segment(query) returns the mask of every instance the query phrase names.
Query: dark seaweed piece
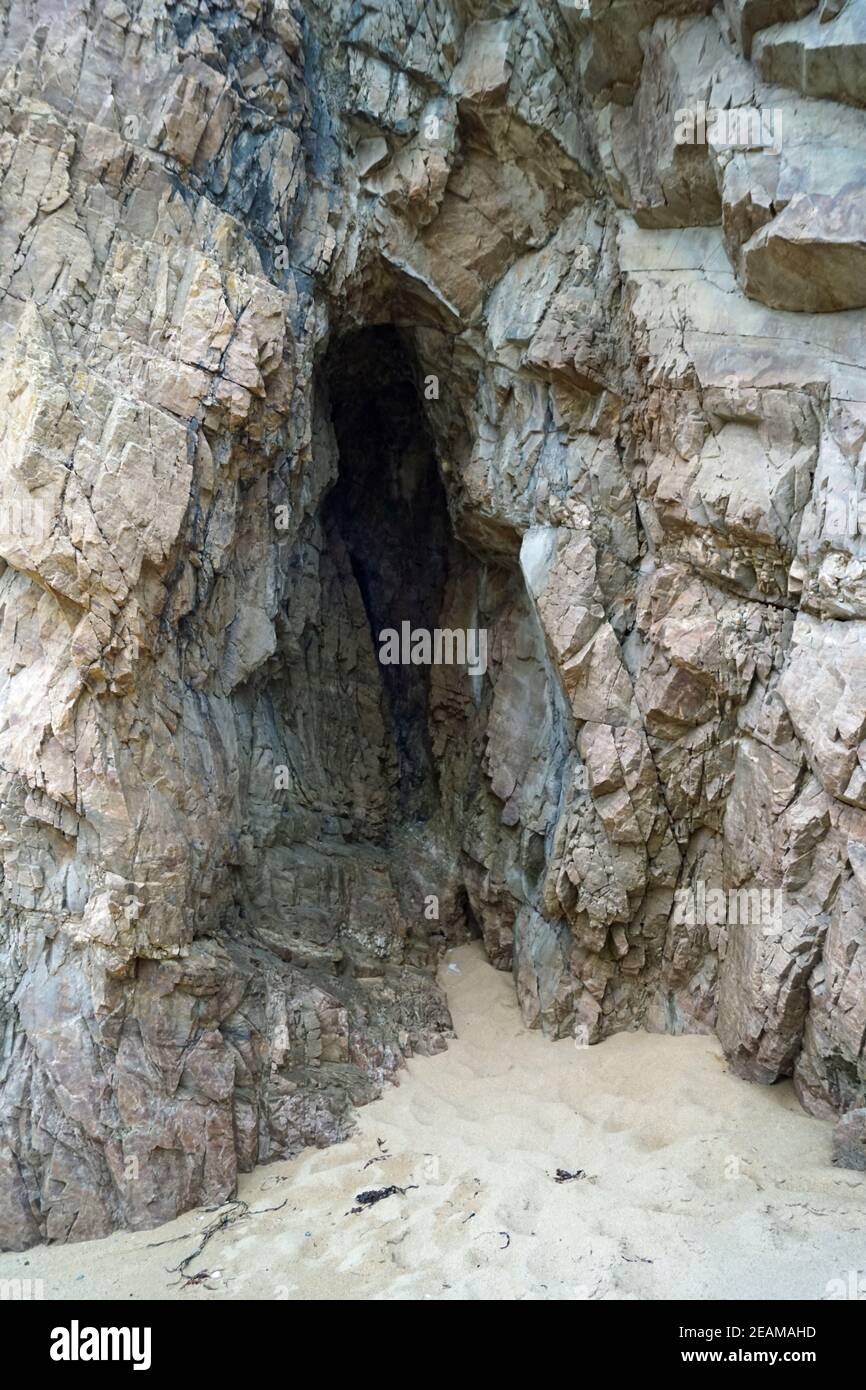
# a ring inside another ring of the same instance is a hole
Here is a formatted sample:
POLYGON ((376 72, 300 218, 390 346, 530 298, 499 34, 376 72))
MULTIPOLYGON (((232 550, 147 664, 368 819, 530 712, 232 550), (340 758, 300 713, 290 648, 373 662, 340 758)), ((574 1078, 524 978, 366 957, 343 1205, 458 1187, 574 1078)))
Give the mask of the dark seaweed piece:
POLYGON ((586 1174, 584 1170, 576 1170, 572 1172, 561 1168, 556 1169, 555 1181, 559 1184, 577 1179, 585 1178, 586 1174))
POLYGON ((404 1188, 394 1185, 378 1189, 369 1189, 356 1194, 356 1201, 358 1205, 350 1209, 352 1214, 360 1212, 393 1195, 403 1195, 410 1190, 417 1190, 418 1184, 413 1184, 404 1188))

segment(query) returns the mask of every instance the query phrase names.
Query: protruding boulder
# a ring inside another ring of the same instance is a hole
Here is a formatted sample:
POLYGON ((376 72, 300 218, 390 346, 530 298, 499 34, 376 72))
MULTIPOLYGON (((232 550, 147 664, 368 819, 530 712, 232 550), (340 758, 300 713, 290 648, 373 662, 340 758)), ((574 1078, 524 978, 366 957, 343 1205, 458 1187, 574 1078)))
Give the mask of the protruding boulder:
POLYGON ((833 1161, 837 1166, 866 1172, 866 1108, 861 1107, 847 1112, 836 1123, 833 1136, 833 1161))
POLYGON ((772 307, 806 313, 828 313, 866 307, 866 183, 837 195, 797 194, 776 217, 761 227, 741 249, 742 279, 746 294, 772 307))
POLYGON ((754 42, 752 55, 758 70, 765 81, 791 87, 808 97, 827 98, 857 106, 866 106, 866 0, 848 0, 844 7, 835 5, 830 9, 813 10, 806 17, 790 23, 774 25, 758 35, 754 42))

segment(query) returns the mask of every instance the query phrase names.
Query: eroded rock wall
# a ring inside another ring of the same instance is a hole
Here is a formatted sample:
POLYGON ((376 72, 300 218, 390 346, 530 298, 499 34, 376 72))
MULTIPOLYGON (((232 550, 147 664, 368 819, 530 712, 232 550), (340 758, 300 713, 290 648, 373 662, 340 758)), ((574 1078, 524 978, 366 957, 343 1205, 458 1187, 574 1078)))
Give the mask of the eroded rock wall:
POLYGON ((0 604, 0 844, 3 872, 0 930, 0 1245, 83 1238, 154 1223, 232 1192, 239 1168, 337 1138, 411 1051, 441 1048, 451 1025, 432 973, 443 945, 478 930, 495 965, 512 969, 526 1024, 592 1043, 621 1028, 716 1029, 734 1066, 759 1082, 793 1074, 804 1104, 820 1113, 854 1111, 866 1101, 866 554, 860 528, 866 426, 862 0, 560 0, 382 0, 375 5, 268 0, 7 4, 0 43, 0 604), (402 581, 409 611, 490 634, 485 676, 437 665, 413 683, 385 677, 377 656, 377 615, 397 612, 402 581), (783 912, 748 923, 682 921, 681 892, 695 883, 783 895, 783 912), (708 110, 742 115, 733 144, 708 110))

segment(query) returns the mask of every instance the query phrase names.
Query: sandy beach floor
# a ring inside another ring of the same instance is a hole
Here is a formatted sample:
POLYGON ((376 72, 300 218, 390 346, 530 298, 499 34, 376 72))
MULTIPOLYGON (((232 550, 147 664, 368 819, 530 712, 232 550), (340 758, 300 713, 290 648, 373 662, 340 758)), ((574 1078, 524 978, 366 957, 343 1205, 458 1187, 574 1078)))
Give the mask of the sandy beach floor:
POLYGON ((830 1126, 802 1113, 789 1083, 767 1089, 730 1076, 716 1039, 625 1034, 592 1048, 549 1042, 521 1025, 511 978, 492 970, 475 944, 450 953, 443 974, 458 1034, 445 1054, 412 1060, 397 1086, 359 1113, 358 1131, 347 1143, 258 1169, 242 1180, 240 1195, 253 1211, 285 1202, 280 1210, 253 1214, 217 1233, 188 1272, 211 1271, 208 1281, 182 1288, 168 1268, 195 1250, 214 1213, 192 1212, 157 1230, 0 1256, 0 1279, 41 1279, 46 1299, 504 1299, 826 1298, 828 1282, 866 1269, 866 1175, 834 1168, 830 1161, 830 1126), (389 1185, 408 1189, 354 1214, 356 1193, 389 1185), (557 1168, 582 1175, 557 1183, 557 1168))

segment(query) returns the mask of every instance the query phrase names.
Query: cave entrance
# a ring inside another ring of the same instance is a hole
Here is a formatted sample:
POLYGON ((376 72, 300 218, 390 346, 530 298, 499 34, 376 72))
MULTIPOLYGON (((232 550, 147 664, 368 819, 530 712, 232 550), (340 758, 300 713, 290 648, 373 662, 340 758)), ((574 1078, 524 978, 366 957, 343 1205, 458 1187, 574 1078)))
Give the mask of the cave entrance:
MULTIPOLYGON (((383 631, 435 630, 440 624, 449 573, 470 563, 468 554, 454 537, 434 445, 421 405, 415 364, 399 331, 389 325, 362 328, 337 340, 325 358, 324 373, 339 458, 339 476, 328 498, 324 515, 326 533, 336 533, 348 556, 363 603, 377 655, 383 631)), ((386 664, 378 663, 398 762, 397 805, 402 816, 427 821, 439 808, 438 776, 430 736, 431 666, 426 664, 386 664)))

